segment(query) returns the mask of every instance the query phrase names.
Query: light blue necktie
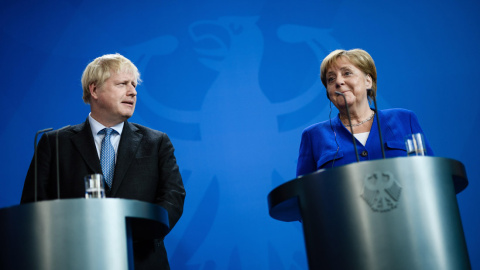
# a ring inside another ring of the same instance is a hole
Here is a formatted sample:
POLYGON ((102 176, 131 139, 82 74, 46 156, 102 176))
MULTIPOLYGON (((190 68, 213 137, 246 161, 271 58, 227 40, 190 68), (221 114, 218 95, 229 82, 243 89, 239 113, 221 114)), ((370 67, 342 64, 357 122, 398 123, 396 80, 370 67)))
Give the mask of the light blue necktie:
POLYGON ((113 146, 111 142, 111 135, 117 132, 111 128, 105 128, 98 132, 98 134, 106 134, 102 141, 101 146, 101 150, 100 159, 102 170, 104 177, 105 181, 110 189, 111 188, 114 174, 115 164, 115 151, 113 146))

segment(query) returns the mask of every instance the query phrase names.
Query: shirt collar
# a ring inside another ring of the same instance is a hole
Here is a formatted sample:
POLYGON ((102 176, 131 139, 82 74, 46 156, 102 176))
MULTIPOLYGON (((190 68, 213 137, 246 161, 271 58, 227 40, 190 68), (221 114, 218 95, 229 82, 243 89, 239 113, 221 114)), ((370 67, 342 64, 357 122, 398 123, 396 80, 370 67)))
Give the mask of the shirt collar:
MULTIPOLYGON (((91 112, 88 117, 88 118, 91 128, 93 136, 96 136, 100 130, 104 129, 106 127, 94 119, 91 115, 91 112)), ((124 126, 124 122, 122 122, 110 128, 114 129, 119 135, 121 135, 124 126)))

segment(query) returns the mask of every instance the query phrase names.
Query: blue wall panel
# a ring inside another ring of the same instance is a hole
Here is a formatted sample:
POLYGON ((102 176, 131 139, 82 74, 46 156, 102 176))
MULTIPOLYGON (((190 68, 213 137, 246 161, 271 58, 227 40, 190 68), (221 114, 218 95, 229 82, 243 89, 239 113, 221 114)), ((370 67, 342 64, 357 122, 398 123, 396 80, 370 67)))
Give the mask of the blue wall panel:
POLYGON ((479 129, 480 115, 477 67, 480 59, 480 4, 473 1, 457 0, 388 2, 376 0, 362 1, 265 0, 231 1, 210 0, 200 1, 71 1, 3 1, 0 8, 0 76, 2 84, 0 139, 3 144, 0 208, 18 204, 25 175, 33 153, 33 138, 36 131, 48 127, 56 128, 85 121, 90 108, 82 102, 80 78, 85 66, 98 55, 118 52, 129 58, 139 67, 144 82, 139 86, 137 109, 131 121, 166 132, 172 139, 187 191, 184 216, 166 239, 172 269, 307 269, 302 231, 299 223, 284 223, 268 217, 266 196, 274 187, 294 178, 301 131, 310 124, 328 119, 330 108, 318 77, 320 61, 332 50, 358 48, 366 49, 375 58, 378 74, 378 103, 381 108, 401 107, 415 111, 437 155, 459 160, 466 165, 470 186, 457 196, 473 267, 480 267, 479 216, 476 208, 479 204, 479 144, 475 142, 479 129))

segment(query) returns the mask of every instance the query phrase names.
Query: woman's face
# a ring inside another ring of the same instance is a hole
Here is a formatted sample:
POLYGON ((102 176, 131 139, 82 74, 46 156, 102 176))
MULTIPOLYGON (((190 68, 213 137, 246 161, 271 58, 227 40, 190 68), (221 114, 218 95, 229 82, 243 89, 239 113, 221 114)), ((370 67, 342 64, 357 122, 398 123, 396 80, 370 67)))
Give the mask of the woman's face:
POLYGON ((336 94, 335 92, 340 92, 344 94, 349 108, 366 104, 368 106, 367 92, 366 90, 372 87, 372 81, 371 76, 367 75, 355 66, 345 57, 340 57, 327 71, 326 75, 327 89, 328 95, 333 104, 339 109, 345 108, 344 100, 342 96, 336 94))

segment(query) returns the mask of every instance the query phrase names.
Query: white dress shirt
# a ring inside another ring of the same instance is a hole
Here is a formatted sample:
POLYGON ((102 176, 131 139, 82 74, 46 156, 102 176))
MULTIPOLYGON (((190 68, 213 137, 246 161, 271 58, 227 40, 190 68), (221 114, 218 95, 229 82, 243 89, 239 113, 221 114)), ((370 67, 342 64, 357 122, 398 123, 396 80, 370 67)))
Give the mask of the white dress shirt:
MULTIPOLYGON (((101 143, 103 139, 105 136, 105 134, 98 134, 98 132, 105 128, 107 128, 92 117, 91 116, 91 112, 88 117, 96 147, 98 156, 100 160, 101 143)), ((115 152, 115 161, 117 160, 117 156, 119 143, 121 136, 123 130, 124 122, 120 122, 122 123, 116 125, 110 128, 114 129, 117 133, 113 133, 111 137, 111 142, 114 148, 115 152)))

